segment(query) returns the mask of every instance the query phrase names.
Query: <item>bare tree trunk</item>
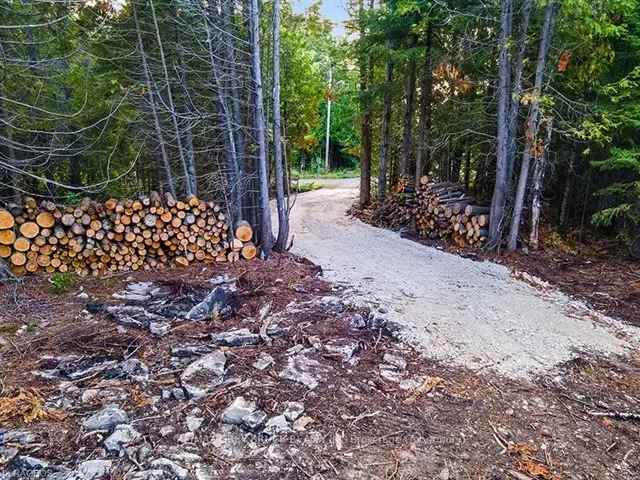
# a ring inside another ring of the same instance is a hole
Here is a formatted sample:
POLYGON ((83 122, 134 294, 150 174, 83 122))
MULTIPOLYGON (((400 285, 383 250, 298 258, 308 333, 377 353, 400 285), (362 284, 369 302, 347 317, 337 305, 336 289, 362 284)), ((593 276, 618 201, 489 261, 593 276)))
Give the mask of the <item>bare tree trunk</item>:
POLYGON ((429 145, 431 125, 432 98, 433 82, 433 70, 432 66, 433 52, 433 27, 430 22, 427 32, 427 41, 425 55, 424 71, 422 75, 421 86, 420 111, 420 116, 419 137, 416 161, 416 169, 415 174, 416 190, 420 185, 420 178, 425 171, 425 166, 427 174, 430 168, 430 154, 429 145))
POLYGON ((241 191, 239 187, 240 177, 239 162, 236 147, 236 138, 234 134, 233 118, 224 94, 225 89, 222 79, 222 72, 217 60, 214 43, 214 40, 209 22, 216 18, 216 12, 210 9, 209 14, 213 17, 209 19, 205 18, 205 26, 211 66, 211 73, 217 96, 217 103, 221 113, 224 133, 224 142, 226 149, 226 174, 231 194, 231 210, 234 222, 241 220, 241 208, 242 202, 241 195, 241 191))
POLYGON ((276 194, 276 198, 278 217, 278 232, 275 249, 282 252, 286 250, 289 234, 289 222, 287 206, 285 202, 284 179, 284 169, 281 134, 280 84, 280 0, 273 0, 273 110, 273 134, 275 173, 276 194))
POLYGON ((546 132, 542 156, 536 161, 534 169, 532 191, 531 224, 529 244, 532 249, 539 249, 539 226, 542 208, 542 194, 544 182, 544 177, 546 169, 548 156, 548 148, 551 140, 552 132, 552 122, 550 118, 546 122, 546 132))
POLYGON ((554 20, 557 10, 557 3, 553 2, 546 5, 536 67, 533 97, 530 106, 525 135, 526 140, 515 199, 507 247, 509 251, 514 251, 517 247, 517 242, 525 197, 532 154, 537 160, 540 154, 537 136, 539 125, 539 109, 547 58, 553 33, 554 20))
MULTIPOLYGON (((362 114, 361 123, 361 135, 362 149, 360 166, 361 170, 360 175, 360 206, 365 206, 370 202, 371 190, 372 136, 371 124, 372 120, 372 109, 370 100, 368 96, 368 89, 372 82, 373 71, 372 56, 361 53, 360 60, 360 101, 362 114)), ((359 6, 360 26, 360 35, 362 39, 365 35, 364 12, 364 0, 360 0, 359 6)), ((373 8, 373 0, 371 0, 371 4, 370 9, 373 8)))
POLYGON ((527 39, 530 22, 533 0, 523 0, 522 13, 518 54, 515 61, 513 85, 509 113, 509 141, 508 150, 507 173, 508 183, 510 186, 513 179, 513 171, 515 167, 515 158, 517 149, 518 127, 518 120, 522 89, 522 81, 524 66, 524 60, 526 52, 527 39))
POLYGON ((228 72, 228 87, 232 96, 231 103, 233 111, 234 129, 238 175, 238 181, 237 185, 239 205, 238 208, 242 212, 245 194, 245 163, 246 141, 243 126, 244 126, 241 99, 241 84, 236 67, 237 57, 235 45, 237 34, 233 19, 234 15, 234 0, 223 0, 222 5, 223 25, 223 29, 225 33, 225 47, 228 72))
POLYGON ((150 107, 154 124, 154 129, 156 136, 156 140, 160 151, 161 167, 163 171, 165 184, 164 188, 173 195, 175 196, 175 189, 173 177, 160 122, 155 99, 156 86, 152 82, 147 59, 146 53, 142 39, 140 26, 135 5, 135 1, 131 2, 134 16, 138 47, 140 53, 145 81, 147 88, 150 107))
POLYGON ((491 217, 488 247, 493 248, 499 248, 502 242, 502 230, 504 219, 507 188, 509 132, 508 116, 510 93, 510 77, 511 63, 509 49, 512 30, 513 0, 501 0, 501 6, 499 52, 498 105, 496 175, 490 213, 491 217))
POLYGON ((254 88, 254 118, 257 144, 258 148, 258 164, 260 191, 259 200, 262 252, 265 258, 269 256, 273 247, 271 216, 269 201, 269 189, 266 138, 261 69, 259 19, 258 0, 250 0, 250 17, 252 68, 252 73, 254 88))
POLYGON ((469 146, 468 148, 465 156, 464 171, 464 184, 466 189, 470 189, 470 185, 471 163, 471 150, 469 146))
POLYGON ((572 145, 572 151, 567 171, 567 176, 562 198, 561 205, 559 223, 560 227, 563 228, 567 225, 569 205, 569 202, 573 184, 573 178, 575 173, 576 147, 572 145))
MULTIPOLYGON (((17 159, 13 145, 13 138, 11 128, 8 123, 8 119, 4 107, 2 100, 0 100, 0 120, 2 120, 1 124, 5 125, 5 133, 6 143, 8 162, 12 167, 17 168, 17 159)), ((13 201, 20 204, 19 174, 13 169, 8 170, 12 191, 13 201)), ((1 84, 0 86, 0 98, 3 94, 1 84)))
MULTIPOLYGON (((383 105, 382 130, 381 135, 381 142, 379 164, 378 187, 378 197, 379 201, 383 201, 386 195, 387 173, 387 166, 389 154, 392 105, 392 95, 391 88, 393 80, 393 61, 389 58, 386 63, 385 82, 385 87, 383 105)), ((387 40, 387 49, 390 50, 391 46, 391 42, 387 40)))
POLYGON ((416 64, 414 56, 409 59, 408 66, 408 70, 406 75, 405 90, 405 109, 403 123, 403 136, 401 161, 399 170, 400 176, 405 176, 410 174, 414 156, 413 149, 413 132, 415 88, 416 82, 416 64))
POLYGON ((154 4, 154 0, 149 0, 150 4, 156 37, 158 44, 161 63, 166 84, 168 105, 176 137, 177 147, 185 178, 185 191, 187 195, 197 195, 197 187, 196 178, 192 178, 192 172, 185 156, 177 115, 173 99, 170 80, 163 47, 158 23, 154 4))

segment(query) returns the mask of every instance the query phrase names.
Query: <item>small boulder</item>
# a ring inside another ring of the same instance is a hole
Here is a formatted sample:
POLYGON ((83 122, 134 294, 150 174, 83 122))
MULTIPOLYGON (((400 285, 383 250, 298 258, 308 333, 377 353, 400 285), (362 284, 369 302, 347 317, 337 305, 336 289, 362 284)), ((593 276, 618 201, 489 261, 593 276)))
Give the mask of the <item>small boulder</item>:
POLYGON ((346 339, 333 339, 325 343, 324 347, 327 352, 338 355, 340 356, 343 362, 349 362, 357 352, 359 349, 359 343, 357 342, 346 339))
POLYGON ((383 357, 383 361, 387 364, 399 370, 405 370, 407 365, 406 360, 401 356, 397 354, 389 353, 385 353, 383 357))
POLYGON ((183 387, 191 397, 196 398, 206 395, 209 391, 223 382, 226 362, 226 356, 220 349, 204 356, 187 366, 181 376, 181 382, 183 387))
POLYGON ((83 421, 84 428, 90 431, 99 430, 110 430, 118 425, 128 423, 128 417, 127 413, 116 406, 110 405, 104 408, 83 421))
POLYGON ((304 412, 305 408, 303 404, 299 402, 294 402, 290 401, 285 403, 285 409, 283 414, 288 421, 293 422, 299 418, 304 412))
POLYGON ((267 353, 261 352, 256 360, 252 365, 255 368, 262 371, 274 365, 275 361, 273 357, 267 353))
POLYGON ((179 465, 173 461, 169 459, 165 458, 159 458, 151 462, 151 466, 158 469, 162 469, 168 471, 171 475, 180 480, 186 480, 189 476, 189 471, 185 468, 179 465))
POLYGON ((358 314, 354 314, 350 319, 349 324, 350 324, 350 328, 354 330, 359 330, 364 329, 367 327, 367 323, 365 319, 362 315, 358 314))
POLYGON ((77 470, 83 480, 98 480, 109 475, 113 467, 113 462, 110 460, 91 460, 83 462, 79 465, 77 470))
POLYGON ((209 320, 220 316, 224 308, 228 306, 229 300, 229 296, 226 290, 221 287, 215 287, 207 296, 203 301, 193 307, 186 315, 186 319, 190 320, 199 321, 209 320))
POLYGON ((117 426, 112 434, 104 441, 104 445, 107 450, 115 452, 119 452, 126 446, 136 442, 141 438, 140 433, 135 430, 131 425, 125 424, 117 426))
POLYGON ((242 328, 240 329, 232 330, 216 334, 212 334, 212 339, 217 345, 235 347, 249 345, 255 345, 261 342, 261 338, 259 334, 252 333, 248 328, 242 328))
POLYGON ((266 435, 273 435, 281 433, 290 432, 291 430, 289 423, 284 415, 278 415, 271 418, 266 422, 265 427, 263 431, 266 435))
POLYGON ((317 360, 313 359, 302 353, 290 356, 287 358, 287 364, 283 371, 279 374, 280 378, 291 380, 304 385, 310 389, 315 389, 319 384, 320 378, 320 372, 322 369, 322 365, 317 360))

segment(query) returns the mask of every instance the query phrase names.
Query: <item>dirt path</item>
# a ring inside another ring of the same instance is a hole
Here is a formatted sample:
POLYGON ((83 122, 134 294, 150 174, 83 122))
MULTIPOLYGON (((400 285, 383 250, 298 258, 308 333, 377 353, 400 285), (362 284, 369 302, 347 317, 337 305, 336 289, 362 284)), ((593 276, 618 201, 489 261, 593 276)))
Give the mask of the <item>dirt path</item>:
POLYGON ((572 358, 577 350, 607 354, 623 354, 636 347, 637 329, 600 315, 556 291, 542 291, 514 278, 505 267, 487 262, 477 262, 450 254, 403 239, 396 233, 372 227, 345 215, 357 194, 358 179, 322 181, 327 187, 299 196, 293 213, 294 253, 306 256, 323 267, 326 277, 354 288, 354 298, 382 305, 387 310, 389 318, 407 327, 403 336, 427 355, 476 369, 490 369, 514 377, 524 377, 548 371, 558 364, 572 358))

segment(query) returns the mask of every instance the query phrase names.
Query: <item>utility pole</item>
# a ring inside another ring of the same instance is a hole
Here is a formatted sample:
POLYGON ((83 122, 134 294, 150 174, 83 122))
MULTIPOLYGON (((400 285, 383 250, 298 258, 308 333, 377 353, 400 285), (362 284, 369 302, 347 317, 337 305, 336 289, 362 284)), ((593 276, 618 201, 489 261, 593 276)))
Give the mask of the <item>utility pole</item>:
POLYGON ((329 160, 330 132, 331 102, 332 104, 331 98, 332 94, 331 90, 332 86, 332 66, 330 66, 329 75, 329 87, 327 93, 327 107, 326 130, 325 155, 325 170, 329 171, 330 167, 329 160))

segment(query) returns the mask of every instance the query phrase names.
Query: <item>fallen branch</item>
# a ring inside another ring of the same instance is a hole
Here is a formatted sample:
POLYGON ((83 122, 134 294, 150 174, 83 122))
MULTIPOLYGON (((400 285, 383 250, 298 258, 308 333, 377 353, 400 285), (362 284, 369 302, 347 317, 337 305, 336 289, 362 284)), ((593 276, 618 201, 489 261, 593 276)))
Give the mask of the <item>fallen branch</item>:
POLYGON ((259 312, 259 316, 261 323, 259 334, 265 344, 271 346, 272 342, 271 338, 268 335, 267 331, 269 325, 271 321, 271 317, 269 315, 271 308, 271 303, 268 303, 262 307, 259 312))
POLYGON ((609 412, 605 412, 589 411, 588 414, 593 416, 613 418, 619 420, 625 420, 640 421, 640 413, 630 412, 615 412, 617 411, 609 412))

